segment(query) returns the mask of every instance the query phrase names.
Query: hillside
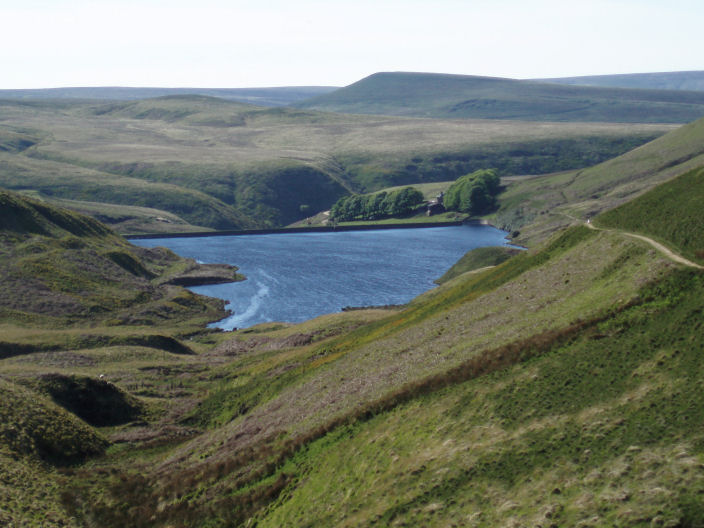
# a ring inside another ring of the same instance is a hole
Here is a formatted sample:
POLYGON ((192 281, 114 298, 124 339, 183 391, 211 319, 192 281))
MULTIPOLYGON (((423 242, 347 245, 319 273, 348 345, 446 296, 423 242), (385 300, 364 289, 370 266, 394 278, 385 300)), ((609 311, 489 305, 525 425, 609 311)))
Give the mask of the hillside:
POLYGON ((599 216, 598 226, 613 227, 648 236, 672 245, 680 254, 704 264, 704 218, 702 214, 702 204, 704 204, 704 168, 700 167, 671 180, 667 185, 658 186, 637 198, 599 216))
POLYGON ((461 119, 493 119, 538 121, 686 123, 704 116, 704 93, 693 91, 669 90, 652 90, 565 85, 553 83, 486 77, 423 73, 397 72, 384 72, 374 74, 344 88, 297 103, 297 107, 333 112, 461 119))
POLYGON ((704 71, 682 71, 677 72, 642 73, 634 74, 602 75, 571 77, 543 79, 535 79, 535 81, 574 85, 590 86, 669 90, 704 91, 704 71))
MULTIPOLYGON (((531 239, 531 247, 487 270, 461 273, 402 308, 335 313, 297 325, 269 323, 231 333, 208 332, 203 325, 218 304, 167 284, 189 264, 158 249, 140 253, 96 221, 9 193, 0 194, 3 291, 18 307, 0 313, 5 355, 0 356, 0 445, 0 490, 10 499, 0 504, 0 521, 6 524, 120 527, 189 526, 477 526, 702 526, 704 522, 704 378, 702 322, 704 271, 680 264, 629 233, 632 228, 658 238, 671 248, 697 252, 703 226, 697 219, 702 160, 697 157, 703 120, 679 129, 613 163, 583 171, 567 188, 562 208, 546 219, 577 213, 586 192, 590 215, 616 207, 593 220, 605 229, 589 229, 578 216, 564 217, 576 225, 531 239), (77 448, 72 467, 40 450, 19 451, 16 440, 30 433, 41 441, 52 437, 59 449, 77 448), (70 297, 77 308, 59 313, 49 304, 32 304, 32 295, 47 291, 70 297), (87 402, 109 397, 126 415, 104 419, 87 402), (682 210, 672 231, 650 221, 673 213, 679 203, 682 210), (11 281, 26 269, 38 278, 11 281)), ((556 185, 560 175, 520 180, 517 185, 556 185)), ((541 201, 542 186, 522 188, 527 205, 541 201)))
MULTIPOLYGON (((97 221, 0 190, 0 285, 5 293, 0 301, 0 316, 4 320, 20 320, 24 322, 60 327, 102 322, 110 326, 137 324, 148 324, 161 316, 159 312, 168 312, 173 319, 199 318, 202 322, 223 313, 222 304, 209 299, 201 298, 168 284, 200 268, 195 262, 185 260, 166 250, 145 250, 134 247, 97 221)), ((0 348, 0 357, 24 347, 6 342, 8 338, 6 333, 0 348)), ((236 280, 235 268, 213 270, 223 281, 236 280)))
MULTIPOLYGON (((77 526, 66 509, 65 490, 59 483, 69 469, 106 453, 114 428, 160 416, 164 408, 158 397, 161 389, 159 371, 152 370, 155 361, 187 368, 187 358, 192 358, 209 334, 204 328, 205 323, 226 314, 221 301, 195 295, 174 284, 197 277, 202 281, 231 281, 240 279, 231 266, 205 266, 179 257, 165 249, 144 250, 133 246, 93 219, 0 190, 0 352, 0 523, 4 526, 77 526), (138 374, 139 384, 125 390, 138 374)), ((182 386, 181 395, 169 394, 173 402, 188 393, 182 386)))
POLYGON ((406 309, 388 314, 344 313, 291 327, 265 326, 225 337, 211 353, 231 358, 211 373, 218 383, 211 385, 197 409, 186 413, 181 422, 199 428, 195 436, 154 457, 148 450, 103 463, 116 477, 97 482, 81 470, 71 482, 71 513, 81 520, 98 519, 105 526, 166 526, 175 523, 197 526, 239 526, 255 521, 262 526, 470 525, 536 524, 637 526, 653 522, 697 526, 704 514, 697 498, 704 488, 701 416, 704 403, 699 386, 704 380, 699 358, 703 343, 697 328, 704 290, 701 272, 679 267, 641 241, 617 233, 573 227, 540 248, 525 252, 483 273, 464 274, 412 302, 406 309), (348 317, 368 318, 365 325, 348 317))
POLYGON ((491 121, 450 121, 338 115, 287 108, 264 108, 203 96, 172 96, 154 99, 118 102, 34 101, 0 101, 0 186, 87 213, 126 233, 151 232, 178 232, 209 229, 242 229, 283 226, 327 209, 342 195, 406 184, 449 180, 477 169, 492 165, 503 174, 533 174, 582 167, 613 157, 673 129, 672 125, 632 125, 596 123, 535 123, 491 121))
POLYGON ((570 224, 576 220, 583 221, 605 210, 620 205, 659 184, 698 167, 704 166, 704 119, 700 119, 620 156, 589 168, 536 177, 506 179, 507 191, 500 196, 500 210, 492 219, 495 223, 512 231, 521 230, 518 241, 522 243, 543 239, 555 230, 570 224))

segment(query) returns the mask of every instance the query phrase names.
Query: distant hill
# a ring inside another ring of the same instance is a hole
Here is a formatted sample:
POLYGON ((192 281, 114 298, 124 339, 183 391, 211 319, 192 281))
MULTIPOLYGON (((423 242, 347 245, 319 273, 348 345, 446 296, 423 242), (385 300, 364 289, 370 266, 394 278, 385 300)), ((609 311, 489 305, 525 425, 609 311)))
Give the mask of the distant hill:
POLYGON ((374 74, 347 87, 297 103, 297 107, 344 113, 375 114, 440 118, 528 120, 537 121, 674 122, 682 123, 692 121, 704 115, 704 93, 678 90, 652 90, 575 86, 501 78, 425 73, 385 72, 374 74))
POLYGON ((264 106, 286 106, 299 101, 334 91, 338 87, 316 86, 301 86, 296 87, 236 88, 163 88, 141 87, 74 87, 39 89, 0 90, 0 99, 42 100, 49 99, 108 100, 127 101, 174 95, 203 95, 264 106))
POLYGON ((611 87, 670 90, 704 91, 704 71, 682 71, 680 72, 644 73, 632 74, 604 75, 540 79, 533 79, 538 82, 546 82, 571 85, 611 87))

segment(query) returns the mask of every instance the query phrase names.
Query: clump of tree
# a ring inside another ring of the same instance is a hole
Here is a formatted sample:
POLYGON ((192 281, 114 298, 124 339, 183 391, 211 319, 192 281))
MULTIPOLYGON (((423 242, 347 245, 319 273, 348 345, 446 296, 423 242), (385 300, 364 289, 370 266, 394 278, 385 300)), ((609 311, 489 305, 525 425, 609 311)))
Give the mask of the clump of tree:
POLYGON ((473 215, 480 215, 492 211, 497 205, 496 199, 501 189, 499 177, 494 169, 483 169, 460 177, 453 183, 444 195, 444 205, 447 210, 459 211, 473 215))
POLYGON ((330 216, 332 220, 339 221, 372 220, 393 216, 401 216, 413 212, 421 205, 425 203, 425 199, 422 193, 413 187, 406 187, 399 190, 388 193, 384 191, 375 194, 346 196, 339 199, 331 209, 330 216))

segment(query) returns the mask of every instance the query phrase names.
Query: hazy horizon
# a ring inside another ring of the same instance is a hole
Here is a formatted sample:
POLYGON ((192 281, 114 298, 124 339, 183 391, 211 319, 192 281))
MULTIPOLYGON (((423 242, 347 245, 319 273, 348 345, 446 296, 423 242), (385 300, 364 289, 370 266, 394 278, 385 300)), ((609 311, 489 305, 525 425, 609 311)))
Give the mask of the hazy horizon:
POLYGON ((415 0, 300 1, 264 0, 255 5, 244 1, 202 0, 197 6, 183 0, 26 0, 22 4, 0 5, 4 27, 0 39, 0 57, 3 67, 0 89, 37 89, 71 87, 244 88, 311 86, 345 86, 379 71, 406 71, 501 77, 521 79, 703 70, 700 53, 704 43, 700 28, 704 18, 704 5, 693 0, 674 0, 665 4, 650 0, 595 1, 575 6, 554 0, 537 0, 527 5, 517 0, 479 1, 441 0, 432 3, 415 0))

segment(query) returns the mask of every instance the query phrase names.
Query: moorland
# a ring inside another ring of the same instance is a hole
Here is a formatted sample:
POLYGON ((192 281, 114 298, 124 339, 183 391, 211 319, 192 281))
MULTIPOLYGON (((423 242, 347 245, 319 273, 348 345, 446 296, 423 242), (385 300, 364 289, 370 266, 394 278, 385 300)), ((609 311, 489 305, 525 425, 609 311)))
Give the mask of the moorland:
POLYGON ((548 122, 546 116, 525 116, 541 122, 500 120, 501 114, 488 114, 492 119, 432 119, 334 114, 288 107, 260 107, 203 95, 174 95, 141 100, 9 99, 0 100, 0 186, 96 217, 122 233, 168 232, 282 227, 328 209, 341 196, 402 185, 453 180, 475 170, 494 168, 503 176, 546 173, 587 167, 614 157, 672 130, 681 117, 672 113, 669 123, 652 122, 660 102, 643 103, 638 123, 600 122, 548 122))
MULTIPOLYGON (((27 123, 20 129, 3 120, 3 179, 20 166, 28 183, 53 166, 42 187, 27 186, 0 193, 0 492, 0 524, 24 526, 673 526, 704 526, 704 332, 704 228, 700 205, 704 199, 704 120, 660 129, 655 139, 602 162, 544 175, 503 172, 496 210, 485 217, 510 227, 526 251, 483 250, 469 253, 429 291, 404 306, 333 313, 296 325, 277 321, 229 333, 210 330, 204 324, 224 314, 221 302, 195 295, 179 285, 201 280, 239 280, 235 268, 202 266, 162 249, 137 249, 103 223, 53 204, 52 185, 90 174, 95 182, 84 194, 59 196, 70 206, 91 198, 93 215, 100 214, 100 185, 170 192, 208 203, 210 193, 190 187, 136 176, 145 168, 109 168, 118 151, 129 161, 142 156, 157 168, 183 150, 201 160, 194 145, 204 110, 184 116, 182 98, 115 104, 108 122, 93 116, 96 102, 32 104, 13 111, 27 123), (81 137, 74 124, 80 117, 88 128, 81 137)), ((469 133, 474 123, 379 118, 379 129, 412 131, 413 122, 430 138, 460 130, 469 133)), ((276 123, 255 135, 281 149, 282 119, 299 110, 254 110, 256 119, 276 123)), ((634 130, 643 125, 568 124, 547 130, 634 130)), ((373 128, 365 116, 332 116, 304 111, 307 119, 358 121, 373 128)), ((517 138, 536 124, 499 122, 506 135, 517 138)), ((221 101, 188 98, 188 105, 223 107, 221 101)), ((253 209, 212 209, 249 218, 253 209)), ((212 159, 226 159, 225 147, 215 143, 212 159)), ((135 215, 145 207, 155 204, 125 203, 135 215)), ((374 155, 393 157, 382 143, 374 155)))

